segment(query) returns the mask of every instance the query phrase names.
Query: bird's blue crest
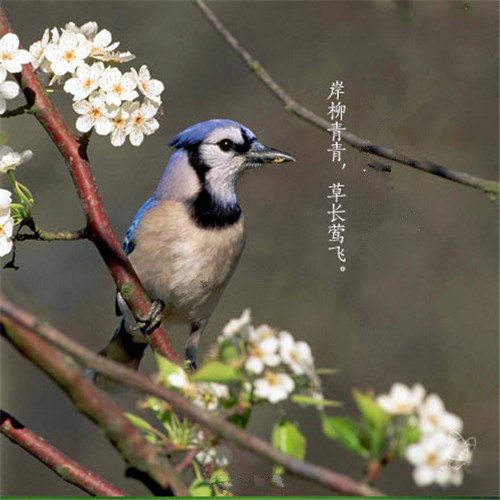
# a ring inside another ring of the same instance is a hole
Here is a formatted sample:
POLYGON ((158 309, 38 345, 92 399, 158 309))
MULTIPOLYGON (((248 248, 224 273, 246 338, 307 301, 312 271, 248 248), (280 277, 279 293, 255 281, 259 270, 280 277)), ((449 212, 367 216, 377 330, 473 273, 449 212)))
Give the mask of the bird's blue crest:
POLYGON ((208 134, 218 128, 233 126, 237 126, 245 131, 250 139, 256 136, 245 126, 235 121, 228 119, 213 119, 203 122, 201 122, 191 126, 180 133, 170 141, 169 146, 175 147, 176 149, 183 148, 188 148, 200 143, 206 138, 208 134))

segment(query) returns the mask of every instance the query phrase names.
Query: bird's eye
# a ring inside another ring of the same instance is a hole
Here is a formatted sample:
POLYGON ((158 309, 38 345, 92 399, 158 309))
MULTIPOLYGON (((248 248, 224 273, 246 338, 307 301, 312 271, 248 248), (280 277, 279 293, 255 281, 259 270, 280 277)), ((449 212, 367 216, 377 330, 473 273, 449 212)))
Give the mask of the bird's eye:
POLYGON ((219 147, 222 151, 227 152, 231 150, 233 146, 233 142, 229 139, 223 139, 218 143, 219 147))

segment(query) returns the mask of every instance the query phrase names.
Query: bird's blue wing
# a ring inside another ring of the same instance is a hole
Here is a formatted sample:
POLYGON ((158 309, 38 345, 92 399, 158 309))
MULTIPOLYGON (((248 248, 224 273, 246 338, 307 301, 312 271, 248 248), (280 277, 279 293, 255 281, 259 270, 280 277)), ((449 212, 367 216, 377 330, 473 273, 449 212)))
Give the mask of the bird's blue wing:
MULTIPOLYGON (((140 222, 146 213, 157 205, 159 202, 155 197, 151 197, 143 204, 136 214, 131 224, 126 233, 122 246, 126 254, 130 255, 135 247, 135 233, 138 226, 140 222)), ((117 317, 122 315, 118 302, 118 293, 115 303, 115 310, 117 317)))
POLYGON ((135 233, 138 226, 144 215, 157 205, 159 202, 156 198, 152 197, 147 200, 141 207, 138 211, 133 220, 130 226, 127 231, 122 245, 127 255, 131 253, 135 247, 135 233))

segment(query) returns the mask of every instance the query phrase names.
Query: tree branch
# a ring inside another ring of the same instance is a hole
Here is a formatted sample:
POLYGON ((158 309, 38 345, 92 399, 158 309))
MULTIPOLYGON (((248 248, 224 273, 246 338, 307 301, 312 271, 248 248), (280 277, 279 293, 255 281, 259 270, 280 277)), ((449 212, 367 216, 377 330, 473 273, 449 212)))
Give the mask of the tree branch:
MULTIPOLYGON (((49 135, 65 160, 70 172, 81 202, 87 221, 88 238, 95 244, 108 268, 122 296, 135 317, 147 315, 151 306, 151 302, 137 276, 112 228, 96 186, 86 155, 86 144, 74 136, 46 93, 31 64, 24 64, 21 73, 15 75, 35 116, 49 135)), ((164 328, 160 326, 147 337, 153 348, 168 359, 181 362, 175 351, 164 328)), ((4 8, 0 4, 0 37, 11 31, 4 8)))
MULTIPOLYGON (((498 197, 500 189, 499 182, 486 180, 463 172, 458 172, 428 160, 420 161, 396 152, 389 148, 376 145, 367 139, 361 138, 350 132, 344 130, 341 135, 341 140, 357 150, 387 159, 452 181, 467 186, 479 189, 493 198, 498 197)), ((196 4, 211 24, 231 47, 244 61, 251 70, 285 106, 285 110, 308 122, 329 134, 331 123, 317 115, 294 100, 271 76, 261 65, 229 31, 203 0, 195 0, 196 4)))
MULTIPOLYGON (((94 353, 72 340, 47 323, 42 323, 33 316, 15 306, 0 295, 0 321, 6 323, 8 339, 16 345, 22 344, 21 351, 50 374, 53 369, 49 363, 39 364, 37 355, 30 355, 32 343, 47 341, 75 357, 91 369, 140 392, 157 397, 167 402, 177 411, 206 428, 212 433, 230 441, 269 462, 283 465, 288 472, 316 483, 341 494, 363 496, 382 496, 380 492, 347 476, 313 464, 295 459, 281 452, 263 440, 235 426, 217 415, 212 414, 194 405, 174 391, 158 385, 145 376, 108 359, 94 353), (44 341, 34 336, 43 337, 44 341)), ((67 378, 67 385, 71 388, 71 379, 67 378)))
MULTIPOLYGON (((140 479, 144 483, 156 494, 169 495, 169 485, 177 495, 184 496, 188 493, 182 480, 164 455, 160 454, 155 446, 147 442, 142 433, 128 421, 117 404, 93 385, 76 362, 35 333, 38 327, 44 329, 44 324, 31 317, 31 326, 15 319, 15 315, 9 314, 9 310, 13 312, 9 303, 2 297, 0 301, 0 315, 1 333, 25 356, 41 369, 64 390, 79 410, 102 429, 108 439, 120 453, 131 468, 129 474, 140 479)), ((29 316, 17 310, 25 320, 29 316)))
POLYGON ((17 232, 13 239, 16 241, 22 241, 31 240, 51 242, 54 241, 73 241, 87 238, 87 227, 76 231, 68 231, 70 230, 56 232, 46 231, 40 228, 36 223, 32 217, 22 220, 19 229, 20 229, 24 226, 28 227, 33 233, 23 233, 17 232))
POLYGON ((33 432, 27 428, 16 419, 2 410, 0 410, 0 431, 14 443, 22 448, 32 455, 48 467, 56 474, 64 480, 78 487, 93 496, 119 497, 128 496, 127 494, 96 474, 92 472, 67 456, 33 432))
POLYGON ((25 104, 11 110, 7 110, 0 116, 3 118, 7 118, 19 116, 25 114, 32 114, 33 112, 31 105, 27 104, 25 104))

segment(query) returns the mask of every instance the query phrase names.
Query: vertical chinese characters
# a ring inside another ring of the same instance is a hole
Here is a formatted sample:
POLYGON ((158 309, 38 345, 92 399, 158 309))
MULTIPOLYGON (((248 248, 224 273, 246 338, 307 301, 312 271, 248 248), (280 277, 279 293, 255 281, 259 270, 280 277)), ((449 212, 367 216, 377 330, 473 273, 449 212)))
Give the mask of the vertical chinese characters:
MULTIPOLYGON (((345 185, 338 182, 333 182, 329 187, 329 193, 326 197, 331 200, 331 208, 327 212, 330 217, 330 224, 328 227, 328 235, 329 251, 334 251, 338 259, 342 264, 340 268, 342 272, 346 269, 344 265, 346 261, 345 250, 343 246, 345 229, 346 216, 346 212, 341 199, 346 197, 344 191, 345 185)), ((346 105, 342 103, 341 97, 344 93, 344 82, 336 80, 331 85, 327 100, 329 101, 328 110, 328 115, 330 119, 331 125, 328 130, 331 134, 331 144, 327 151, 331 154, 331 161, 340 165, 343 171, 347 165, 342 160, 342 154, 345 149, 341 142, 342 136, 342 132, 346 130, 343 126, 343 119, 346 112, 346 105)))

